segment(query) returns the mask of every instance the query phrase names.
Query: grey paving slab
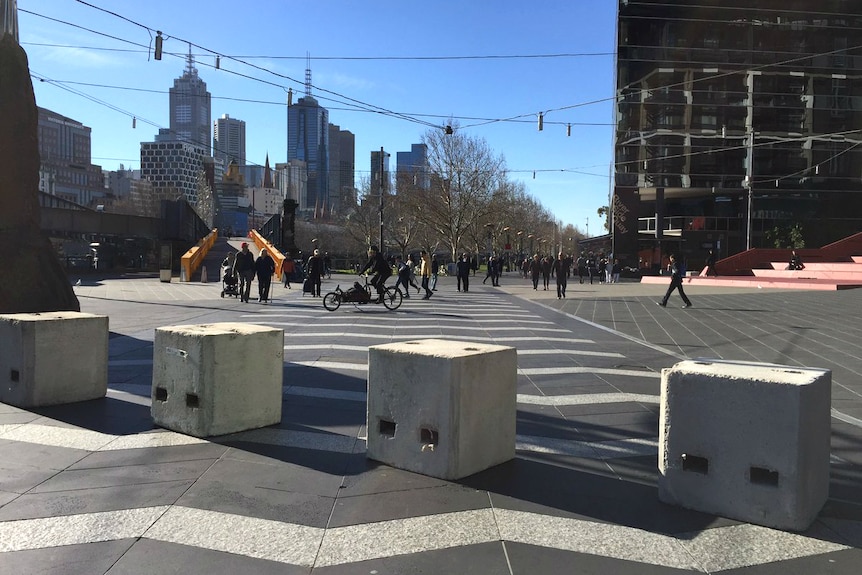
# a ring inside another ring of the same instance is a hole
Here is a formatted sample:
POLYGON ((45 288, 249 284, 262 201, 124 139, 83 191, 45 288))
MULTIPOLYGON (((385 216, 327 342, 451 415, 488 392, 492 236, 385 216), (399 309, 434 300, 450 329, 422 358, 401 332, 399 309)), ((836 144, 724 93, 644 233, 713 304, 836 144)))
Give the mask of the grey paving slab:
POLYGON ((361 561, 345 565, 318 567, 314 569, 315 575, 360 575, 392 573, 405 574, 436 573, 463 573, 468 565, 470 574, 481 575, 498 575, 510 573, 502 543, 483 543, 474 545, 454 547, 441 550, 430 551, 370 560, 361 561))
POLYGON ((486 493, 456 485, 448 484, 410 489, 393 489, 387 486, 381 493, 355 494, 355 490, 345 489, 335 503, 329 525, 332 528, 420 516, 429 516, 437 514, 488 508, 491 504, 486 493))
POLYGON ((108 570, 104 571, 106 575, 139 575, 143 573, 150 575, 235 575, 243 573, 259 575, 305 575, 310 573, 310 568, 241 556, 230 553, 205 549, 168 542, 140 539, 108 570))
POLYGON ((0 443, 0 460, 6 464, 19 464, 23 466, 49 471, 53 470, 58 471, 68 468, 87 456, 91 453, 85 450, 73 449, 28 443, 12 442, 0 443))
POLYGON ((186 480, 92 488, 78 488, 69 490, 40 493, 33 492, 21 495, 15 500, 0 508, 0 521, 8 521, 120 510, 130 508, 172 505, 193 485, 194 481, 186 480))
MULTIPOLYGON (((0 569, 4 573, 19 575, 90 575, 96 573, 108 573, 111 568, 127 551, 134 544, 134 540, 119 540, 93 543, 3 553, 0 557, 0 569)), ((142 564, 138 563, 138 570, 142 564)))
POLYGON ((160 482, 172 482, 198 479, 213 463, 209 460, 199 460, 133 465, 114 467, 79 469, 61 471, 31 489, 29 493, 44 493, 93 488, 150 484, 160 482))
POLYGON ((701 573, 697 571, 671 568, 580 553, 560 550, 519 543, 506 542, 506 550, 513 575, 530 575, 538 573, 545 575, 606 575, 612 573, 616 575, 665 575, 701 573))

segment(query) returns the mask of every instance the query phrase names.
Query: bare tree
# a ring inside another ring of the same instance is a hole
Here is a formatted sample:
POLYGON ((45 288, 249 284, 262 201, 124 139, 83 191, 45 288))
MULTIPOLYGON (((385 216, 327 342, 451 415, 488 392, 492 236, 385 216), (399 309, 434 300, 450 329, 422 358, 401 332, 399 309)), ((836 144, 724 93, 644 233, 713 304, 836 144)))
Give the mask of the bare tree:
POLYGON ((431 176, 431 189, 423 193, 417 191, 420 201, 416 208, 417 217, 444 242, 454 258, 467 239, 475 246, 475 234, 486 222, 492 196, 505 180, 505 163, 502 156, 495 156, 484 139, 473 138, 459 131, 456 124, 454 133, 447 134, 441 130, 427 131, 422 140, 428 147, 428 158, 431 176))

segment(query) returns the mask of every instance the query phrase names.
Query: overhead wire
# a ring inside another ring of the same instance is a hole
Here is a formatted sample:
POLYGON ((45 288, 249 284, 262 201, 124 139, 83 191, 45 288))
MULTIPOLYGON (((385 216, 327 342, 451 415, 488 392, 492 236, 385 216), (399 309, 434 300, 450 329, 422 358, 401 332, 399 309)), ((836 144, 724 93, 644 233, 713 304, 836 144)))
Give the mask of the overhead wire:
MULTIPOLYGON (((408 114, 396 112, 316 86, 312 86, 319 91, 347 99, 347 105, 355 106, 346 110, 380 113, 435 128, 442 126, 418 119, 422 117, 444 118, 444 115, 419 114, 408 114)), ((431 60, 526 58, 588 56, 605 56, 613 53, 586 53, 581 54, 531 55, 515 55, 509 56, 497 55, 430 57, 318 57, 314 59, 397 60, 402 59, 431 60)), ((702 82, 751 71, 785 65, 821 56, 861 49, 861 45, 831 51, 819 54, 811 54, 742 70, 736 70, 696 79, 692 82, 702 82)), ((167 37, 205 51, 210 54, 226 58, 255 69, 298 84, 304 84, 291 77, 245 61, 257 56, 237 57, 223 54, 175 36, 167 37)), ((459 126, 463 129, 481 126, 499 122, 516 122, 531 123, 535 113, 527 113, 503 118, 479 118, 463 117, 458 119, 477 119, 477 123, 459 126)), ((75 24, 19 8, 23 12, 109 38, 148 49, 149 47, 75 24)), ((75 0, 80 4, 105 13, 152 32, 152 28, 111 11, 82 0, 75 0)), ((577 108, 619 99, 620 95, 548 109, 544 114, 577 108)), ((132 117, 142 119, 138 115, 124 110, 79 91, 69 89, 69 91, 132 117)), ((229 73, 284 89, 284 86, 231 70, 224 70, 229 73)), ((611 123, 582 123, 546 120, 545 124, 570 125, 616 125, 611 123)), ((682 156, 721 152, 721 148, 707 151, 691 152, 682 156)), ((682 82, 651 89, 657 90, 673 88, 688 83, 682 82)), ((566 169, 553 170, 523 170, 523 172, 570 171, 566 169)), ((59 81, 40 80, 62 87, 59 81)), ((178 54, 170 54, 180 58, 186 56, 178 54)), ((507 170, 514 173, 522 170, 507 170)), ((624 165, 629 162, 615 162, 624 165)), ((144 122, 156 126, 154 122, 144 122)), ((737 149, 728 146, 727 150, 737 149)), ((671 156, 663 159, 670 159, 677 156, 671 156)), ((282 57, 286 59, 299 57, 282 57)), ((257 103, 269 103, 263 101, 257 103)), ((208 64, 197 62, 202 65, 208 64)))

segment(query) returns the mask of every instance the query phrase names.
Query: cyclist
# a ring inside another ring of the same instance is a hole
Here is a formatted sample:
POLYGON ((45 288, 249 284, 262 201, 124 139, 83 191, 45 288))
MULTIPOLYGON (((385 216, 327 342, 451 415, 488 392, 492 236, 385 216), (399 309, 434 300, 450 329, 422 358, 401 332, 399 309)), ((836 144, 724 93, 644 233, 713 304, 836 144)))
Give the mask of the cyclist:
POLYGON ((380 252, 376 246, 371 246, 368 251, 369 260, 359 273, 359 276, 368 271, 374 274, 370 282, 376 289, 378 294, 378 299, 374 303, 380 303, 384 300, 385 281, 392 275, 392 271, 391 267, 380 252))

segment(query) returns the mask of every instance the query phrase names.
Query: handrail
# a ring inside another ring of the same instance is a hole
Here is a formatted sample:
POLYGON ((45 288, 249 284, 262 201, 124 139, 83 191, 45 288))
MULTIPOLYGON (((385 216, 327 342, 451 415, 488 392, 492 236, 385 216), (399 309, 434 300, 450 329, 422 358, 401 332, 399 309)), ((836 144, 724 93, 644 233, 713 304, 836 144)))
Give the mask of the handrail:
POLYGON ((282 279, 282 267, 286 257, 268 241, 256 230, 251 230, 248 235, 258 249, 266 249, 268 254, 271 256, 275 263, 275 276, 282 279))
POLYGON ((181 258, 181 276, 180 281, 191 281, 192 276, 202 264, 207 254, 214 244, 218 236, 218 229, 213 229, 208 235, 199 241, 197 245, 189 249, 181 258))

